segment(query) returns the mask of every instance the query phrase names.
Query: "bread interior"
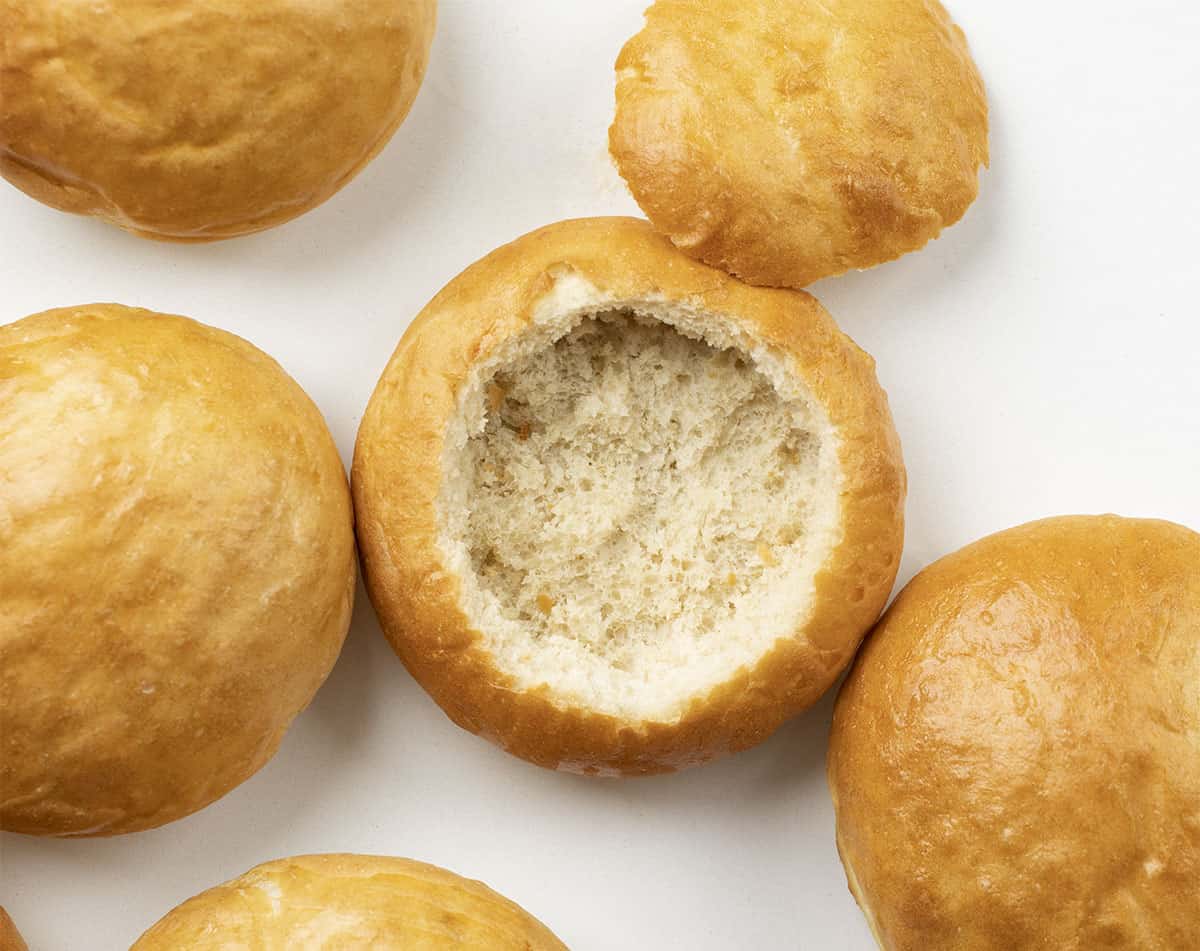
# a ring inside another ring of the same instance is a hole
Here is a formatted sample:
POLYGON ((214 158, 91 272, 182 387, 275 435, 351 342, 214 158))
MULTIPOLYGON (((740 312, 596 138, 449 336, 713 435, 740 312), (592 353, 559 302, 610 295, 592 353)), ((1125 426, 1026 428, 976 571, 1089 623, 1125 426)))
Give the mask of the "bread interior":
POLYGON ((476 365, 446 436, 439 507, 440 547, 448 565, 461 579, 461 607, 497 664, 522 689, 544 687, 566 702, 627 719, 673 722, 698 698, 759 659, 779 638, 798 636, 813 598, 815 577, 837 541, 839 478, 835 432, 783 354, 748 338, 729 321, 672 302, 647 300, 544 307, 535 323, 476 365))

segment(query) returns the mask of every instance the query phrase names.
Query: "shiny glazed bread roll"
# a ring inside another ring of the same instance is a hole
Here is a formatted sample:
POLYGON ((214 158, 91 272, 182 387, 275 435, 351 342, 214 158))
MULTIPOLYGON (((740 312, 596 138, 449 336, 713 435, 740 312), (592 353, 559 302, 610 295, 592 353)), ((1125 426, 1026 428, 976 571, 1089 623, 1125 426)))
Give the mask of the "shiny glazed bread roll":
POLYGON ((358 434, 353 480, 364 572, 384 630, 407 667, 456 723, 539 765, 584 773, 637 774, 680 769, 759 742, 830 687, 886 601, 900 558, 905 477, 897 438, 872 360, 843 335, 812 296, 750 287, 682 255, 641 220, 614 218, 563 222, 532 233, 492 253, 451 282, 410 326, 378 384, 358 434))
POLYGON ((1107 517, 1054 518, 995 534, 933 564, 907 585, 863 647, 838 699, 829 754, 829 779, 836 807, 838 843, 852 890, 884 950, 939 951, 1149 949, 1184 951, 1200 947, 1200 535, 1175 524, 1107 517))
POLYGON ((224 794, 258 770, 273 754, 293 718, 307 705, 338 655, 349 622, 355 577, 352 517, 347 482, 335 445, 317 408, 276 362, 240 338, 189 320, 109 304, 49 311, 0 328, 0 738, 0 829, 47 835, 107 835, 149 828, 189 814, 224 794))
POLYGON ((17 930, 13 922, 4 909, 0 907, 0 951, 28 951, 28 947, 17 930))
POLYGON ((565 946, 541 923, 512 902, 478 882, 465 879, 440 868, 407 859, 333 854, 282 859, 258 866, 237 879, 200 894, 171 911, 136 942, 130 951, 269 951, 369 949, 376 951, 449 951, 456 948, 483 951, 565 951, 565 946))
POLYGON ((384 147, 407 114, 422 82, 434 30, 437 0, 0 0, 0 174, 35 198, 57 209, 96 216, 145 237, 181 241, 201 241, 233 237, 276 226, 322 203, 342 187, 384 147))
POLYGON ((962 216, 977 194, 977 172, 988 158, 986 94, 963 35, 937 0, 658 0, 647 10, 645 28, 625 46, 617 62, 616 116, 610 132, 610 149, 637 202, 655 225, 686 253, 756 284, 802 287, 824 277, 879 264, 921 247, 962 216))

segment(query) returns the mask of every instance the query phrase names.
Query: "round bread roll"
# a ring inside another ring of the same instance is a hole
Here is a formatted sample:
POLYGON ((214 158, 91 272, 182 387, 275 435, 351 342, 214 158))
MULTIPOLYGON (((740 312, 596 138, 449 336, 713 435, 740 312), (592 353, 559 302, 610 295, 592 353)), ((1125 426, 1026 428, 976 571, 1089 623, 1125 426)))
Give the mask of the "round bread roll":
POLYGON ((422 81, 434 32, 436 0, 173 0, 0 0, 0 174, 36 199, 61 210, 96 216, 145 237, 178 241, 203 241, 233 237, 269 228, 296 217, 331 197, 382 149, 408 113, 422 81))
POLYGON ((753 745, 817 699, 839 674, 885 603, 900 560, 905 477, 897 438, 872 360, 844 336, 816 301, 804 293, 750 287, 683 256, 641 220, 611 218, 554 224, 496 251, 452 281, 411 325, 382 376, 360 428, 352 477, 364 570, 384 630, 407 667, 456 723, 539 765, 592 775, 667 772, 753 745))
POLYGON ((108 835, 150 828, 196 811, 251 776, 272 756, 294 716, 307 705, 339 654, 349 622, 355 579, 352 515, 344 470, 322 416, 297 384, 269 357, 236 336, 184 319, 106 304, 46 312, 0 328, 0 736, 0 829, 31 834, 108 835))
POLYGON ((1052 518, 988 537, 926 568, 904 589, 861 651, 837 701, 829 758, 829 778, 837 813, 837 839, 852 891, 865 912, 881 948, 898 951, 1139 948, 1183 951, 1200 947, 1200 535, 1174 524, 1108 517, 1052 518))
POLYGON ((4 909, 0 906, 0 951, 28 951, 28 947, 17 930, 13 922, 4 909))
POLYGON ((400 858, 330 854, 283 859, 261 865, 237 879, 196 896, 170 912, 138 940, 130 951, 181 951, 185 949, 278 951, 369 948, 375 951, 433 951, 468 948, 483 951, 565 951, 565 947, 543 924, 512 902, 483 885, 431 865, 400 858))
POLYGON ((756 284, 797 287, 852 269, 870 267, 920 248, 961 217, 977 194, 977 170, 988 161, 985 91, 962 34, 937 0, 658 0, 647 10, 644 30, 628 42, 617 61, 616 117, 610 132, 610 151, 639 205, 655 225, 686 253, 756 284))

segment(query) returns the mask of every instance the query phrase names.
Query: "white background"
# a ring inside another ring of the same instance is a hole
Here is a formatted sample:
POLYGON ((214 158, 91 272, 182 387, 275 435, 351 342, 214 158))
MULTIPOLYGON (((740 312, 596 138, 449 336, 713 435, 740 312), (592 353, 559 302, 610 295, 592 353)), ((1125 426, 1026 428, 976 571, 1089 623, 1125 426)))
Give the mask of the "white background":
MULTIPOLYGON (((1200 9, 1190 0, 1115 2, 953 0, 990 91, 993 164, 966 219, 923 252, 872 271, 823 282, 814 290, 850 335, 876 356, 903 441, 911 482, 902 583, 929 561, 983 534, 1048 514, 1107 511, 1170 518, 1200 529, 1200 54, 1200 9)), ((2 836, 0 896, 35 951, 121 950, 177 902, 270 858, 315 851, 357 851, 414 856, 484 880, 538 915, 576 951, 591 949, 871 949, 837 859, 823 763, 831 697, 756 750, 678 776, 621 782, 590 780, 540 771, 455 728, 410 679, 389 649, 361 592, 355 623, 335 672, 267 768, 214 806, 163 829, 113 840, 61 841, 2 836)), ((443 0, 431 68, 414 110, 386 152, 338 197, 296 222, 263 235, 207 246, 162 246, 44 208, 0 183, 0 321, 57 306, 104 299, 180 313, 238 332, 279 359, 321 406, 348 462, 362 407, 408 321, 447 280, 494 247, 560 217, 637 212, 605 154, 616 55, 648 0, 443 0)))

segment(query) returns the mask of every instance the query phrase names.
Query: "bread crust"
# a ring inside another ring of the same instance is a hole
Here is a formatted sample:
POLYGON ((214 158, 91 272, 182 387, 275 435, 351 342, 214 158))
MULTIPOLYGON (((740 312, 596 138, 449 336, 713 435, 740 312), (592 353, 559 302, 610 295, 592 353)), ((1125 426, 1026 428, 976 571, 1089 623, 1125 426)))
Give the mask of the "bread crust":
POLYGON ((803 293, 750 287, 681 255, 645 222, 624 217, 560 222, 520 238, 467 269, 434 298, 404 335, 368 406, 358 436, 352 478, 365 580, 385 633, 407 668, 458 725, 537 765, 590 774, 648 774, 691 766, 761 742, 785 720, 811 705, 834 681, 889 597, 902 549, 905 478, 899 444, 871 359, 843 335, 813 297, 803 293), (531 325, 536 310, 565 275, 582 275, 612 304, 658 297, 725 315, 728 328, 786 354, 840 434, 841 540, 816 578, 814 607, 805 628, 783 637, 754 666, 739 670, 689 705, 677 722, 636 721, 599 714, 542 689, 522 692, 484 649, 460 606, 460 586, 439 553, 436 509, 445 429, 472 366, 531 325))
POLYGON ((135 942, 131 951, 176 951, 181 948, 254 948, 263 951, 282 951, 302 947, 372 948, 378 951, 435 951, 474 947, 491 951, 565 951, 565 947, 543 924, 512 902, 483 885, 434 866, 401 858, 331 854, 294 857, 265 863, 234 880, 200 894, 170 912, 135 942))
POLYGON ((200 809, 252 775, 272 756, 294 716, 305 707, 332 667, 349 625, 356 571, 349 486, 335 445, 316 406, 277 363, 239 337, 192 321, 109 304, 49 311, 0 328, 0 633, 0 829, 38 835, 111 835, 154 827, 200 809))
POLYGON ((838 698, 829 752, 829 780, 836 808, 838 843, 852 891, 869 918, 881 948, 891 951, 1148 948, 1178 951, 1200 947, 1200 587, 1200 535, 1172 523, 1081 515, 1035 522, 985 538, 927 567, 903 590, 860 652, 838 698))
POLYGON ((63 211, 96 216, 144 237, 175 241, 207 241, 252 233, 284 223, 330 198, 382 149, 408 113, 422 81, 435 28, 436 0, 343 0, 335 4, 295 0, 182 0, 121 0, 119 14, 89 0, 0 0, 0 174, 32 197, 63 211))
POLYGON ((28 951, 28 947, 17 930, 15 925, 5 910, 0 906, 0 951, 28 951))
POLYGON ((988 161, 986 96, 963 34, 937 0, 659 0, 648 9, 644 29, 627 43, 617 61, 616 112, 609 139, 611 153, 642 210, 682 251, 758 285, 802 287, 824 277, 873 266, 919 248, 960 218, 977 195, 977 170, 988 161))

